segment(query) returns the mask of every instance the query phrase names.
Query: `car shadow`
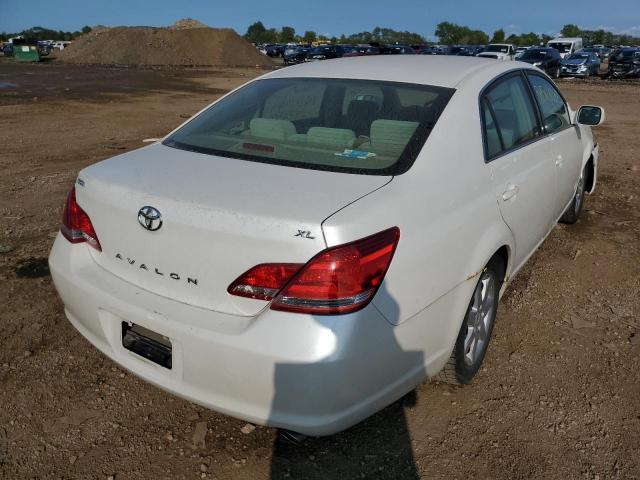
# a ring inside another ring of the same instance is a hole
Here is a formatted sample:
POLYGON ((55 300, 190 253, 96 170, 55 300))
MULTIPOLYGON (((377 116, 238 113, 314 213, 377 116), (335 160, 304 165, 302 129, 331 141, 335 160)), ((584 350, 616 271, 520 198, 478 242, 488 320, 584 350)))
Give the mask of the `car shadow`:
MULTIPOLYGON (((342 479, 363 478, 412 480, 421 478, 414 457, 405 410, 412 407, 417 403, 415 389, 374 415, 346 430, 330 436, 320 437, 310 437, 301 442, 292 441, 291 437, 281 434, 277 435, 274 443, 270 468, 270 479, 342 479)), ((365 332, 352 332, 349 348, 354 350, 357 358, 363 358, 340 384, 327 383, 325 374, 332 366, 326 362, 310 364, 277 364, 274 371, 275 393, 271 410, 273 417, 279 412, 297 412, 298 399, 305 396, 307 406, 309 395, 313 396, 315 391, 333 390, 336 398, 350 399, 366 397, 366 393, 357 390, 361 382, 349 382, 351 378, 366 375, 375 376, 379 371, 398 378, 417 368, 421 377, 426 377, 423 351, 404 351, 395 336, 396 326, 381 320, 386 328, 377 328, 374 342, 365 332), (352 342, 357 338, 370 339, 360 347, 352 342), (374 343, 376 348, 365 346, 374 343)), ((330 329, 335 325, 335 318, 316 316, 314 320, 330 329)), ((378 293, 393 301, 392 311, 396 321, 400 313, 398 306, 386 290, 378 293)), ((342 346, 336 344, 333 352, 339 352, 342 346)), ((308 408, 303 414, 313 415, 313 410, 308 408)))

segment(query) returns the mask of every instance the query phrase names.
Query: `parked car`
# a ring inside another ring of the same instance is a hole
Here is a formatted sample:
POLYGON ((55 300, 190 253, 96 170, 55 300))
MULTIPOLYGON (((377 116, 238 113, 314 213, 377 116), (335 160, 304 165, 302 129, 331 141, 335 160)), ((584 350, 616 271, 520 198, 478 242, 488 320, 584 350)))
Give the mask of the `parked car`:
POLYGON ((384 45, 379 48, 380 54, 385 55, 395 55, 416 54, 412 47, 405 45, 384 45))
POLYGON ((371 45, 358 45, 350 48, 350 50, 344 52, 343 57, 353 57, 375 55, 379 55, 380 51, 379 47, 371 45))
POLYGON ((607 76, 610 78, 621 78, 640 77, 640 48, 623 48, 617 50, 610 55, 607 76))
POLYGON ((420 49, 419 54, 426 55, 437 55, 438 53, 438 47, 434 46, 428 46, 420 49))
POLYGON ((600 60, 604 59, 604 48, 596 47, 586 47, 580 50, 579 51, 579 52, 584 53, 592 53, 596 55, 600 60))
POLYGON ((274 45, 270 45, 270 46, 266 48, 266 55, 270 57, 279 57, 283 56, 285 48, 285 45, 276 44, 274 45))
POLYGON ((454 45, 452 46, 448 46, 444 48, 443 54, 446 55, 458 56, 459 55, 465 51, 465 47, 463 46, 458 45, 454 45))
POLYGON ((514 60, 515 54, 515 47, 511 44, 489 44, 485 50, 477 55, 478 57, 489 58, 500 60, 514 60))
POLYGON ((516 60, 520 58, 527 50, 530 47, 517 47, 515 51, 515 55, 514 57, 516 60))
POLYGON ((475 58, 397 55, 308 63, 273 71, 220 98, 161 141, 82 169, 68 196, 61 226, 49 258, 50 271, 70 322, 103 353, 129 371, 166 390, 210 408, 253 422, 313 435, 327 435, 348 428, 406 394, 427 377, 436 376, 455 383, 468 383, 480 369, 491 337, 499 300, 510 282, 558 221, 577 222, 586 193, 595 189, 598 153, 590 128, 604 121, 604 111, 591 105, 573 113, 552 81, 541 71, 523 63, 490 62, 475 58))
POLYGON ((525 51, 518 60, 524 62, 531 64, 539 68, 555 78, 559 78, 561 71, 561 60, 562 60, 558 51, 552 48, 539 47, 541 48, 530 48, 525 51))
POLYGON ((476 56, 484 51, 485 51, 486 47, 485 45, 472 45, 466 47, 466 55, 464 56, 476 56))
POLYGON ((560 55, 563 59, 580 50, 583 48, 583 42, 582 38, 559 37, 549 41, 547 44, 547 47, 554 48, 558 51, 560 55))
POLYGON ((573 76, 588 77, 592 75, 598 75, 599 73, 601 62, 596 54, 584 49, 562 60, 561 65, 561 76, 573 76))
POLYGON ((301 63, 305 61, 309 53, 313 49, 306 47, 299 46, 301 47, 290 48, 286 50, 283 55, 283 63, 286 65, 291 65, 301 63))
POLYGON ((13 55, 13 47, 12 43, 4 43, 2 46, 2 52, 5 57, 12 57, 13 55))
POLYGON ((308 52, 307 56, 306 61, 310 61, 323 60, 334 58, 339 58, 343 56, 343 50, 341 45, 320 45, 313 49, 308 52))

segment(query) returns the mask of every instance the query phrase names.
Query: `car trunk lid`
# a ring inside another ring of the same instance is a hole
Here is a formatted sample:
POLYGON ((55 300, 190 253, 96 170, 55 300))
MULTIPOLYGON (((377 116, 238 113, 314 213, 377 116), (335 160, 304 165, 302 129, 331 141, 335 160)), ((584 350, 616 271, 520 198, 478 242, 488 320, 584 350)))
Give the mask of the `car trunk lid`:
POLYGON ((253 316, 266 306, 267 302, 234 296, 227 293, 229 284, 248 269, 260 263, 273 262, 304 263, 326 246, 321 229, 322 221, 338 210, 388 183, 392 177, 346 174, 272 165, 184 151, 156 144, 92 165, 81 172, 76 192, 78 203, 89 215, 104 251, 92 251, 93 258, 100 266, 127 281, 146 290, 187 304, 234 315, 253 316), (162 226, 147 208, 144 212, 150 220, 138 214, 143 207, 154 207, 161 215, 162 226))

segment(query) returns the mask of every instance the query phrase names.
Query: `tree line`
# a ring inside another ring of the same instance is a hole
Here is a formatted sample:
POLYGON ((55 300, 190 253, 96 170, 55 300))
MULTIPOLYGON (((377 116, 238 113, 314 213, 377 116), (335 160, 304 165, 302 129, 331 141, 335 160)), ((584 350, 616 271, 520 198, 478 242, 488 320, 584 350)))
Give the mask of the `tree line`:
POLYGON ((32 39, 41 40, 68 41, 74 40, 74 39, 83 34, 90 32, 92 28, 88 26, 84 26, 80 31, 69 32, 60 30, 54 30, 45 28, 38 26, 37 26, 23 30, 20 32, 14 33, 0 32, 0 41, 5 41, 12 37, 21 36, 32 39))
MULTIPOLYGON (((328 37, 312 31, 305 31, 299 35, 293 26, 284 26, 280 29, 272 28, 266 28, 260 20, 249 26, 243 38, 253 43, 288 43, 292 42, 301 43, 324 42, 350 44, 378 42, 382 44, 429 44, 425 37, 418 33, 406 31, 397 31, 390 28, 376 27, 371 31, 366 31, 345 35, 328 37)), ((498 29, 490 36, 482 30, 474 30, 469 27, 445 21, 438 24, 434 33, 438 39, 437 43, 447 45, 485 45, 489 43, 509 43, 521 46, 526 46, 546 44, 552 37, 546 34, 540 34, 533 32, 518 34, 513 33, 507 36, 504 29, 498 29)), ((560 33, 565 37, 582 37, 587 44, 623 45, 640 44, 640 38, 622 34, 618 35, 604 30, 584 30, 573 24, 568 24, 563 26, 560 33)))

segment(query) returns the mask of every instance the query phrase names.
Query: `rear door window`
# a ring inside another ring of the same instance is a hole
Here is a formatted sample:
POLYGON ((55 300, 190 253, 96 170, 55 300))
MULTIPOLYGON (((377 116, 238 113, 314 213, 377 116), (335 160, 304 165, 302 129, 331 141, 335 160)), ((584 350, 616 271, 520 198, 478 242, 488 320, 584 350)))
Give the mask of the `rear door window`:
POLYGON ((485 92, 481 101, 483 120, 483 130, 487 159, 493 158, 505 152, 512 150, 533 140, 541 135, 541 129, 538 123, 536 112, 527 87, 521 75, 517 74, 501 80, 491 86, 489 90, 485 92))

